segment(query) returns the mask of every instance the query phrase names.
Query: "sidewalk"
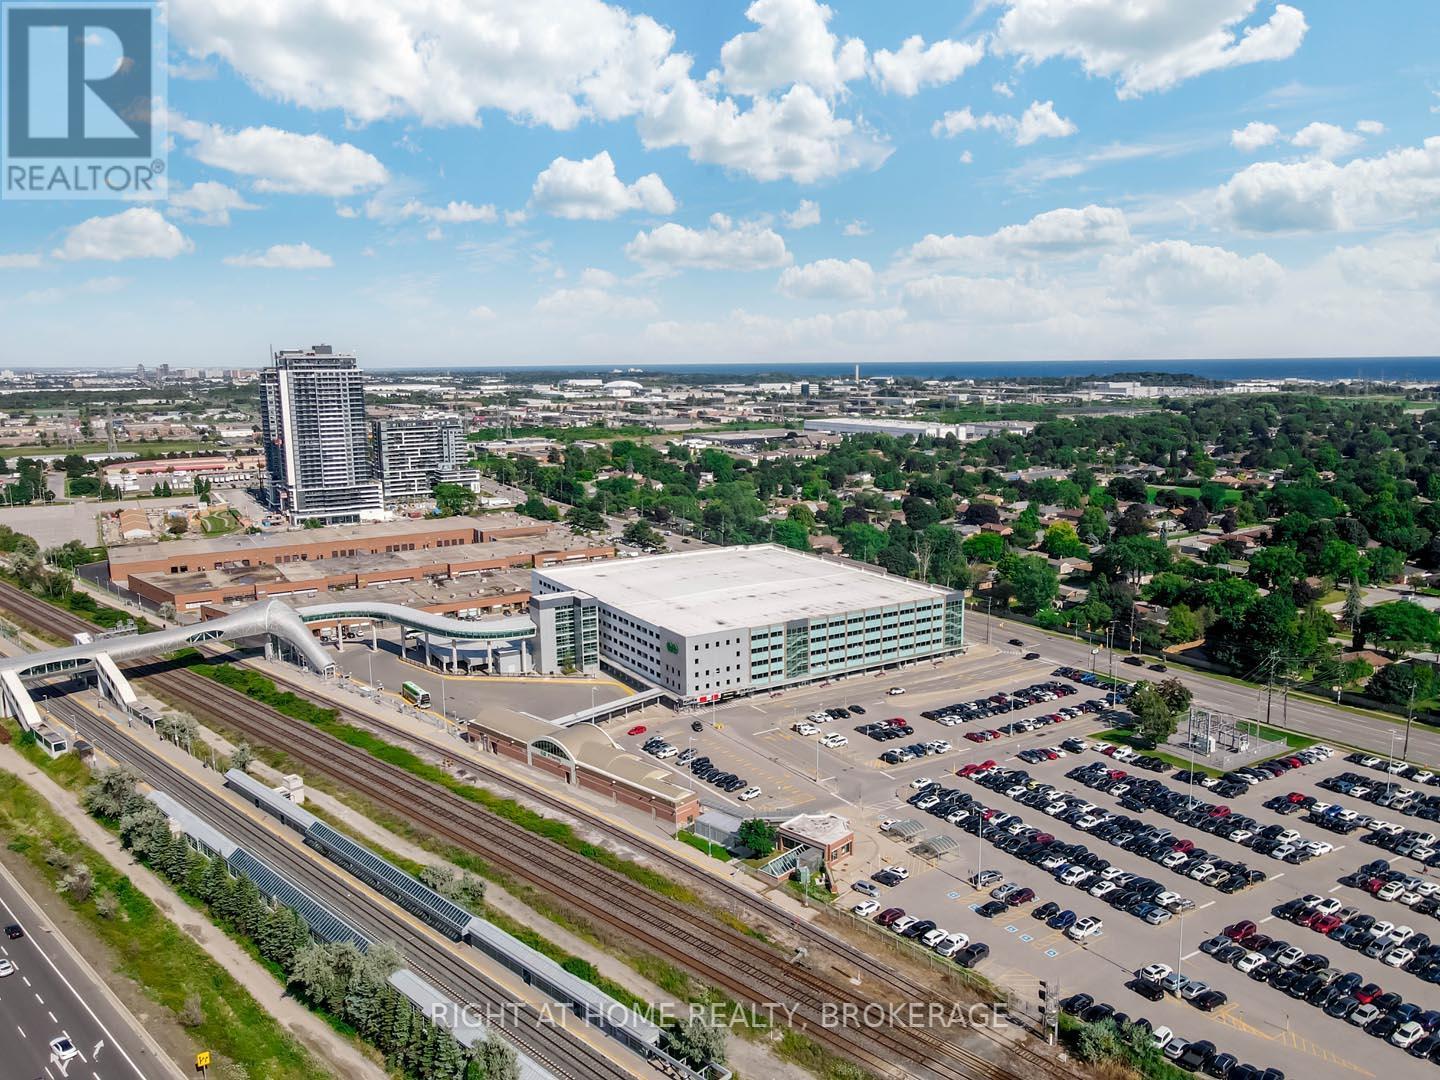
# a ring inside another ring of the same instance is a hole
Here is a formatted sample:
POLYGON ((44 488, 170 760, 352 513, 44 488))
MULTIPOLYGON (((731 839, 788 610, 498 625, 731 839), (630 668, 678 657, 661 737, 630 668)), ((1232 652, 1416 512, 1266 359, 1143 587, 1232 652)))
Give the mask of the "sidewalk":
POLYGON ((125 873, 134 885, 253 995, 257 1002, 321 1061, 332 1067, 338 1076, 385 1080, 386 1073, 309 1009, 286 994, 284 986, 228 936, 176 897, 168 884, 122 851, 116 838, 81 809, 75 796, 55 783, 10 746, 0 744, 0 767, 21 777, 89 844, 125 873))

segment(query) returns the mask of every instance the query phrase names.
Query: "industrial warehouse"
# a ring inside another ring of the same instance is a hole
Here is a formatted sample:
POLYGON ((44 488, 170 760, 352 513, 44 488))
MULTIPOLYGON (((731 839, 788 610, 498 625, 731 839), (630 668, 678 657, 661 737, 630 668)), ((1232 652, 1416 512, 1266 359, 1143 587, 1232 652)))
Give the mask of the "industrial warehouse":
POLYGON ((533 594, 572 592, 594 596, 599 610, 601 658, 612 666, 661 686, 683 702, 702 702, 955 652, 964 645, 963 594, 773 545, 757 545, 534 569, 533 594))

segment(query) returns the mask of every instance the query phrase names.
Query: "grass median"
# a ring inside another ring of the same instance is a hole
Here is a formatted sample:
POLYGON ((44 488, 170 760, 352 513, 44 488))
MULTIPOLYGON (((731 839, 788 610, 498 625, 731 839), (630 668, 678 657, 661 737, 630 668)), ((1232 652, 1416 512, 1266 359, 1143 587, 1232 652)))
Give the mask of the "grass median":
POLYGON ((308 1080, 330 1074, 229 974, 98 851, 85 844, 71 826, 49 808, 41 796, 14 774, 0 770, 0 835, 9 850, 22 856, 55 893, 52 904, 65 904, 89 931, 105 945, 113 970, 136 983, 145 996, 186 1026, 199 1048, 210 1049, 219 1063, 232 1062, 245 1070, 245 1075, 283 1080, 308 1080), (89 890, 61 889, 62 871, 54 863, 53 852, 57 850, 88 867, 94 881, 89 890))

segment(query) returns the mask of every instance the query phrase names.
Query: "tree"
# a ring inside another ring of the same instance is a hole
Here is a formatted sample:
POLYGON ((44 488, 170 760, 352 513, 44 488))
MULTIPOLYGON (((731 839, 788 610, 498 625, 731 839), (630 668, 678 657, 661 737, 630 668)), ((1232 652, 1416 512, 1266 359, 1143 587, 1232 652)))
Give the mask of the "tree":
POLYGON ((1192 609, 1183 604, 1175 604, 1169 608, 1168 620, 1164 636, 1169 641, 1176 643, 1190 642, 1198 639, 1203 632, 1198 618, 1192 609))
POLYGON ((1197 532, 1207 527, 1210 519, 1205 506, 1198 502, 1187 507, 1182 516, 1181 521, 1186 530, 1193 532, 1197 532))
POLYGON ((1076 528, 1077 536, 1087 543, 1102 543, 1109 537, 1109 525, 1104 510, 1092 502, 1082 512, 1080 520, 1076 528))
POLYGON ((737 841, 743 846, 757 853, 767 854, 775 848, 778 833, 775 826, 763 819, 756 818, 743 821, 737 832, 737 841))
POLYGON ((873 562, 888 543, 888 536, 879 529, 863 522, 853 522, 840 529, 839 537, 844 554, 860 561, 873 562))
POLYGON ((1047 528, 1041 548, 1048 554, 1056 558, 1086 558, 1090 555, 1088 546, 1080 540, 1075 528, 1067 522, 1058 522, 1047 528))
POLYGON ((636 520, 628 525, 624 531, 623 538, 625 542, 648 550, 664 549, 665 545, 664 537, 648 523, 642 520, 636 520))
POLYGON ((1166 698, 1160 694, 1156 688, 1147 682, 1141 682, 1127 700, 1127 707, 1136 717, 1135 731, 1142 737, 1156 744, 1166 741, 1176 731, 1177 721, 1175 714, 1166 698))
POLYGON ((242 741, 235 746, 229 757, 227 768, 242 771, 246 771, 254 756, 248 742, 242 741))
POLYGON ((572 506, 566 515, 565 520, 575 534, 591 534, 605 529, 605 520, 600 513, 590 508, 581 506, 572 506))
POLYGON ((1030 505, 1012 523, 1012 541, 1018 546, 1028 548, 1034 544, 1037 536, 1039 524, 1039 516, 1034 506, 1030 505))
POLYGON ((479 500, 474 491, 461 485, 452 483, 439 483, 434 486, 433 494, 437 512, 444 517, 467 515, 474 511, 479 500))
POLYGON ((116 766, 101 770, 86 790, 82 798, 83 805, 87 812, 98 818, 117 821, 146 801, 136 793, 137 773, 125 766, 116 766))
POLYGON ((1365 611, 1364 592, 1358 577, 1353 577, 1348 586, 1342 610, 1342 618, 1352 634, 1352 647, 1356 649, 1363 648, 1364 636, 1361 630, 1362 619, 1365 611))
POLYGON ((1022 610, 1031 614, 1051 607, 1059 594, 1059 579, 1056 573, 1042 557, 1009 555, 1002 559, 998 567, 1002 578, 1011 585, 1017 603, 1022 610))
POLYGON ((1193 699, 1192 692, 1177 678, 1172 676, 1158 683, 1155 688, 1156 693, 1166 702, 1172 713, 1181 713, 1187 711, 1193 699))
POLYGON ((1117 536, 1096 555, 1093 561, 1096 572, 1111 578, 1126 577, 1133 583, 1138 585, 1142 577, 1158 573, 1168 568, 1171 563, 1171 554, 1163 541, 1145 536, 1117 536))
POLYGON ((809 506, 799 503, 789 507, 787 518, 804 526, 807 530, 813 528, 816 523, 815 515, 809 506))
POLYGON ((518 509, 521 514, 542 521, 555 521, 559 519, 559 513, 556 507, 544 501, 538 494, 531 492, 518 509))
POLYGON ((1304 563, 1293 546, 1285 545, 1273 545, 1256 551, 1250 558, 1247 577, 1264 587, 1281 590, 1305 577, 1304 563))
POLYGON ((1366 694, 1376 700, 1391 704, 1408 706, 1412 702, 1425 703, 1435 695, 1435 669, 1429 664, 1415 661, 1387 665, 1374 673, 1366 687, 1366 694))
POLYGON ((465 1080, 519 1080, 520 1073, 517 1053, 511 1045, 493 1033, 488 1039, 478 1045, 465 1074, 465 1080), (471 1066, 479 1066, 478 1077, 472 1074, 471 1066))
POLYGON ((972 562, 991 564, 997 564, 1005 553, 1005 541, 998 533, 982 532, 968 537, 961 545, 965 557, 972 562))
POLYGON ((797 521, 788 519, 773 523, 772 532, 773 541, 785 547, 803 551, 810 550, 808 531, 804 525, 797 521))
POLYGON ((1409 601, 1397 601, 1374 606, 1365 611, 1360 621, 1361 630, 1364 638, 1384 648, 1397 652, 1408 652, 1440 643, 1440 620, 1435 613, 1409 601))
POLYGON ((702 1016, 693 1016, 677 1024, 667 1032, 667 1041, 672 1052, 695 1068, 700 1069, 712 1062, 723 1063, 725 1059, 725 1030, 709 1023, 702 1016))

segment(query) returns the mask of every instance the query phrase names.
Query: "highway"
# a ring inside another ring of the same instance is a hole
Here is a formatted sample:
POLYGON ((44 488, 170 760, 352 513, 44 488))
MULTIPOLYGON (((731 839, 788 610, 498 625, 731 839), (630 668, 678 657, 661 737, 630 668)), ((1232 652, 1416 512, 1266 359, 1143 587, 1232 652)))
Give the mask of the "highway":
POLYGON ((0 936, 0 957, 16 965, 14 973, 0 978, 0 1044, 6 1048, 0 1074, 13 1078, 83 1078, 89 1080, 157 1080, 177 1075, 171 1062, 158 1062, 136 1029, 134 1018, 119 1009, 80 962, 8 871, 0 869, 0 916, 4 925, 19 924, 25 935, 15 940, 0 936), (52 1059, 50 1041, 63 1035, 71 1039, 77 1052, 67 1063, 52 1059))
MULTIPOLYGON (((1402 756, 1405 726, 1403 716, 1389 720, 1291 694, 1286 704, 1278 687, 1274 692, 1268 724, 1303 733, 1324 742, 1334 742, 1370 750, 1382 756, 1402 756)), ((1164 675, 1124 663, 1125 649, 1114 649, 1113 671, 1117 678, 1158 680, 1175 676, 1193 692, 1195 704, 1249 719, 1266 720, 1266 693, 1263 687, 1248 686, 1196 671, 1176 662, 1164 675)), ((1051 633, 997 616, 989 617, 991 643, 997 647, 1039 652, 1044 660, 1088 670, 1092 667, 1092 644, 1051 633), (1011 638, 1026 643, 1020 648, 1009 645, 1011 638)), ((1440 764, 1440 732, 1418 721, 1412 725, 1407 761, 1440 764)), ((987 615, 970 608, 966 613, 966 638, 973 642, 985 642, 987 615)), ((1102 646, 1093 658, 1097 673, 1111 673, 1111 651, 1102 646)), ((1147 665, 1158 658, 1146 657, 1147 665)))

